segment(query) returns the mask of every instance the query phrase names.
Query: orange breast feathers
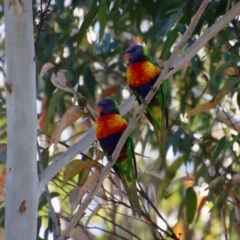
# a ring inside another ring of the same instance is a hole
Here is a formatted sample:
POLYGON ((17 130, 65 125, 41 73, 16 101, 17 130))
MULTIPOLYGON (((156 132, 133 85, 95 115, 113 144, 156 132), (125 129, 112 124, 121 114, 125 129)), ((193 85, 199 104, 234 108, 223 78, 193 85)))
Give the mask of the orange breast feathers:
POLYGON ((119 115, 117 114, 108 114, 110 115, 102 116, 98 117, 95 123, 95 130, 97 138, 97 139, 101 139, 106 137, 112 134, 125 130, 127 126, 127 121, 119 115))
POLYGON ((150 62, 148 61, 139 61, 141 62, 131 63, 127 70, 127 75, 128 85, 131 87, 138 87, 146 84, 149 83, 157 76, 161 73, 159 68, 158 68, 150 62))

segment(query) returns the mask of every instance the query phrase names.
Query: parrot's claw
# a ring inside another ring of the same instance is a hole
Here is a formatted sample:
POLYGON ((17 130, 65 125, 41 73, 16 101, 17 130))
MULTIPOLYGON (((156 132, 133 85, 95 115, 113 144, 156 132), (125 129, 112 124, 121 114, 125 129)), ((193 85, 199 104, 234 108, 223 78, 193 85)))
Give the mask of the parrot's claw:
POLYGON ((107 159, 109 162, 112 162, 112 156, 108 156, 107 159))
POLYGON ((144 99, 142 99, 142 103, 145 105, 148 105, 147 101, 144 99))
POLYGON ((152 86, 150 89, 154 92, 156 92, 157 88, 152 86))

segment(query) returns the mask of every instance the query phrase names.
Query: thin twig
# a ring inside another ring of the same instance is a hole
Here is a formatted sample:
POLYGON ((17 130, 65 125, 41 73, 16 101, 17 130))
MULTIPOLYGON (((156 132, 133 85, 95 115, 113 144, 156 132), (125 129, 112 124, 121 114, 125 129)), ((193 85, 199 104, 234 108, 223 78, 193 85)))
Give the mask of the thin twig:
POLYGON ((117 222, 112 221, 109 219, 105 217, 104 216, 97 213, 96 215, 100 217, 100 218, 105 220, 105 221, 109 222, 113 225, 116 226, 124 231, 125 231, 129 234, 137 239, 141 240, 138 236, 131 232, 127 229, 116 223, 117 222))
POLYGON ((38 28, 38 32, 36 37, 35 46, 35 55, 37 55, 37 47, 41 31, 43 30, 43 26, 44 22, 46 19, 46 15, 49 10, 48 10, 51 0, 48 0, 46 6, 44 10, 43 10, 42 6, 43 4, 42 0, 40 2, 40 10, 39 12, 40 16, 40 20, 38 24, 36 25, 38 28))
POLYGON ((228 127, 232 128, 238 132, 240 133, 240 122, 238 118, 237 120, 234 116, 234 113, 230 111, 228 112, 224 112, 219 109, 217 111, 216 119, 220 122, 225 123, 228 127))
MULTIPOLYGON (((87 227, 79 223, 78 225, 77 223, 78 228, 79 226, 80 228, 85 230, 86 229, 97 229, 105 233, 107 233, 119 238, 127 240, 127 239, 115 233, 117 232, 113 230, 111 231, 109 231, 105 229, 98 227, 95 226, 91 227, 87 226, 87 227)), ((69 218, 64 216, 60 214, 58 214, 59 218, 60 218, 67 222, 70 222, 70 219, 69 218)), ((84 233, 87 234, 88 234, 88 232, 84 233)), ((93 239, 91 238, 89 237, 89 239, 93 239)))
POLYGON ((6 75, 5 72, 1 66, 0 65, 0 69, 3 74, 5 79, 6 79, 6 75))
MULTIPOLYGON (((60 230, 58 218, 54 210, 51 200, 50 192, 48 187, 46 184, 45 189, 45 194, 49 207, 51 216, 53 223, 53 239, 56 240, 57 240, 60 235, 60 230)), ((42 157, 39 144, 37 142, 37 149, 39 160, 39 166, 41 171, 43 171, 44 170, 42 157)))
MULTIPOLYGON (((128 137, 136 125, 142 114, 148 105, 142 104, 139 108, 137 112, 131 120, 128 126, 121 137, 112 155, 112 161, 108 163, 104 170, 102 172, 99 178, 90 191, 88 195, 77 211, 72 220, 63 233, 59 239, 63 240, 65 236, 68 236, 70 232, 76 225, 83 215, 87 207, 91 201, 95 194, 95 193, 113 166, 119 155, 122 148, 128 137)), ((204 0, 201 5, 196 14, 194 18, 191 22, 188 29, 184 34, 181 40, 177 46, 174 50, 163 71, 160 75, 153 87, 154 88, 158 89, 163 82, 164 78, 171 69, 171 66, 174 61, 179 53, 181 49, 185 44, 190 36, 196 25, 200 17, 204 11, 206 7, 209 0, 204 0)), ((153 97, 156 91, 150 91, 145 99, 148 104, 153 97)))
MULTIPOLYGON (((141 186, 142 185, 139 185, 140 187, 140 193, 143 197, 151 206, 157 214, 160 219, 162 219, 162 220, 166 225, 168 229, 171 233, 172 234, 167 233, 167 236, 176 240, 179 240, 172 229, 168 224, 164 217, 163 217, 155 206, 152 202, 148 197, 146 193, 144 192, 142 187, 141 186)), ((165 233, 166 235, 166 232, 165 233)))

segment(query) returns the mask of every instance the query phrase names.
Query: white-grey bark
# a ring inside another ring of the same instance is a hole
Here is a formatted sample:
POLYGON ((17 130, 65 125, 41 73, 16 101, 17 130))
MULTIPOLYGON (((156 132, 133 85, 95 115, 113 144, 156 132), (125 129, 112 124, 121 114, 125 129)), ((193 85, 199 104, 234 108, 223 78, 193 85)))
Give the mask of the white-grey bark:
POLYGON ((5 222, 5 240, 24 239, 36 239, 38 198, 37 189, 38 180, 37 171, 36 153, 37 123, 36 98, 36 86, 34 50, 33 20, 32 11, 32 0, 5 0, 4 2, 6 39, 5 37, 6 52, 7 82, 6 81, 7 103, 7 126, 8 138, 7 161, 6 199, 5 222))

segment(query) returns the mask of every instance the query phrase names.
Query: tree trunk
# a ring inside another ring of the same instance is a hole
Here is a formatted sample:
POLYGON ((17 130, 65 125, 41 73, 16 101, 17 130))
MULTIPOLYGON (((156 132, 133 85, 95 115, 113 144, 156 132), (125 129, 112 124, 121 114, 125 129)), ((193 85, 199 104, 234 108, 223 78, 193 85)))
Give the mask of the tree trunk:
POLYGON ((39 194, 37 191, 37 183, 38 183, 36 159, 37 120, 36 105, 36 81, 33 27, 32 4, 32 0, 5 0, 4 4, 5 10, 6 49, 7 79, 6 85, 7 97, 7 126, 8 138, 7 161, 6 199, 5 222, 5 240, 24 239, 36 239, 37 225, 37 211, 39 194))

